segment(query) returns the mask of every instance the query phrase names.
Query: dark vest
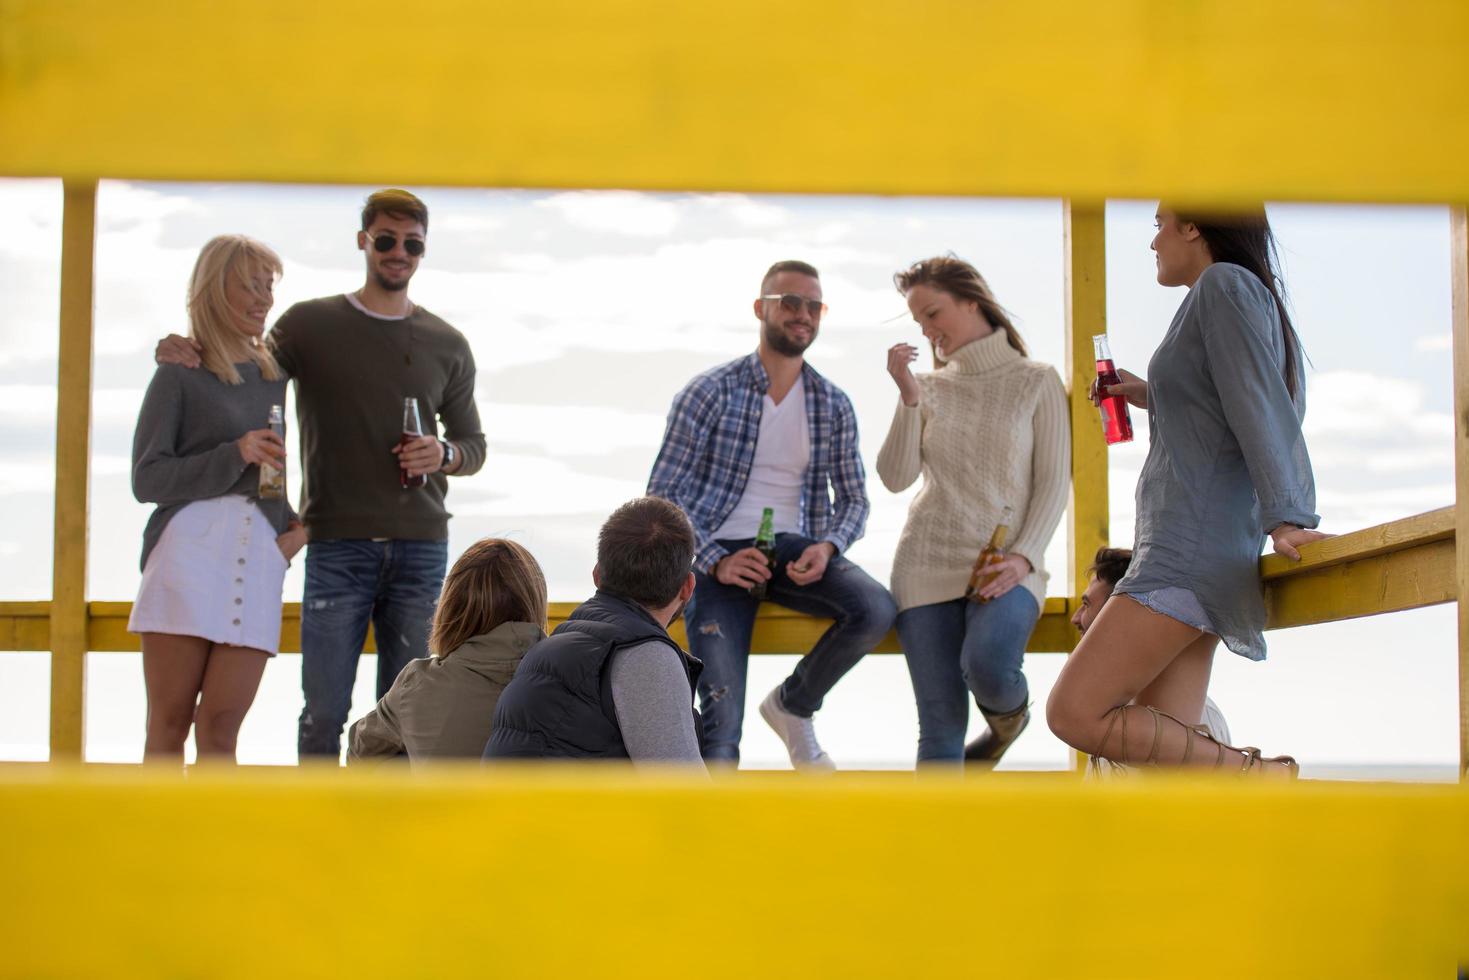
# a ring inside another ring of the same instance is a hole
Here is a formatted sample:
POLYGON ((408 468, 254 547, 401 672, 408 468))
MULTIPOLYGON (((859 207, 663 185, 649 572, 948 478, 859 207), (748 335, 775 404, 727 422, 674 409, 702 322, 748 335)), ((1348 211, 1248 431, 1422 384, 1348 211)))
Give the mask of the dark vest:
MULTIPOLYGON (((628 758, 611 696, 608 662, 615 651, 651 641, 663 642, 679 654, 689 679, 691 704, 701 662, 681 650, 645 609, 626 598, 598 590, 595 596, 578 607, 551 635, 529 648, 497 704, 484 758, 628 758)), ((694 732, 702 731, 696 711, 694 732)))

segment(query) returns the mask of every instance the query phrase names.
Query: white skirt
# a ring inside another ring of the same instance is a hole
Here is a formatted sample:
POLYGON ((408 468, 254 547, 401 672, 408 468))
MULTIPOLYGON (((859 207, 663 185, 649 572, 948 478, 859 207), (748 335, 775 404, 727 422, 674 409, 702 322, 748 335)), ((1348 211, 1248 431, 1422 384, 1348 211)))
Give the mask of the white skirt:
POLYGON ((127 629, 134 633, 154 632, 202 637, 216 643, 278 653, 281 626, 283 578, 288 564, 279 549, 271 522, 244 496, 228 495, 189 503, 171 517, 148 559, 127 629))

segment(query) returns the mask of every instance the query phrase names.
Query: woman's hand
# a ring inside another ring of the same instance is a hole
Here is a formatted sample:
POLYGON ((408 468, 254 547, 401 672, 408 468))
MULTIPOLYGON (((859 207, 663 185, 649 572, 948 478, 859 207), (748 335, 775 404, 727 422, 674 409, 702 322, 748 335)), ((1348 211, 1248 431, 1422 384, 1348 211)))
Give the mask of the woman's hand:
POLYGON ((1144 409, 1149 408, 1148 387, 1147 381, 1125 370, 1117 369, 1121 383, 1105 386, 1099 386, 1099 379, 1093 379, 1089 392, 1089 396, 1094 406, 1099 407, 1102 399, 1111 395, 1122 395, 1133 407, 1144 409))
POLYGON ((284 558, 289 562, 307 543, 307 533, 303 524, 299 520, 294 520, 289 523, 286 531, 277 537, 277 544, 284 558))
POLYGON ((918 358, 918 348, 906 343, 900 343, 892 346, 888 351, 887 370, 897 384, 903 403, 911 408, 919 403, 919 386, 909 366, 918 358))
POLYGON ((1034 571, 1031 562, 1022 555, 1012 553, 1007 555, 999 561, 988 566, 985 573, 990 577, 978 591, 980 597, 991 600, 1003 596, 1034 571))
POLYGON ((269 428, 248 431, 236 441, 241 457, 246 464, 282 466, 286 460, 285 448, 282 438, 269 428))
POLYGON ((1293 561, 1300 561, 1299 546, 1306 543, 1331 537, 1332 535, 1290 524, 1282 524, 1270 531, 1274 552, 1293 561))

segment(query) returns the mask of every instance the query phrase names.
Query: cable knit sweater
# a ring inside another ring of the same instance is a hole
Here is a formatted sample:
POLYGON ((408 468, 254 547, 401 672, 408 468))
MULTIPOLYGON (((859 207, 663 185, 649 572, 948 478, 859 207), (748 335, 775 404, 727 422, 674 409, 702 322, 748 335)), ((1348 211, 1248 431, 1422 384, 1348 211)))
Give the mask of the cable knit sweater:
POLYGON ((975 559, 987 543, 1006 506, 1014 508, 1008 551, 1027 557, 1035 570, 1020 583, 1043 605, 1048 575, 1043 567, 1044 552, 1066 506, 1070 448, 1067 398, 1061 380, 1052 366, 1030 360, 1009 346, 1006 330, 964 345, 934 372, 917 376, 921 396, 917 407, 900 403, 877 461, 877 471, 888 490, 902 492, 922 473, 924 483, 912 502, 894 559, 891 588, 900 610, 962 597, 975 559))

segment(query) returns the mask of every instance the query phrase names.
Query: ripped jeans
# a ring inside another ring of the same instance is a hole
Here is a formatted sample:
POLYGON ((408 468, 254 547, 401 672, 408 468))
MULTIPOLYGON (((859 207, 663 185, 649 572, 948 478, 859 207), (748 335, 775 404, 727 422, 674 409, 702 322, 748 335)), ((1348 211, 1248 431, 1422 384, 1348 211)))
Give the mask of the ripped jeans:
MULTIPOLYGON (((785 564, 795 560, 813 540, 788 532, 776 536, 776 569, 768 584, 768 601, 796 611, 836 620, 779 688, 785 710, 807 718, 821 708, 824 697, 847 671, 878 644, 892 626, 897 609, 889 591, 841 554, 832 559, 822 579, 805 587, 793 584, 785 573, 785 564)), ((758 603, 743 587, 722 585, 712 576, 696 571, 696 589, 684 612, 690 652, 705 664, 698 683, 703 729, 703 753, 706 759, 738 760, 745 704, 748 657, 758 603)), ((752 539, 718 541, 731 552, 751 546, 752 539)))
POLYGON ((340 753, 340 737, 351 707, 351 695, 369 621, 373 626, 377 651, 377 697, 381 700, 408 661, 425 656, 431 620, 446 571, 447 540, 404 540, 339 539, 309 542, 306 551, 305 583, 301 617, 302 681, 305 704, 298 724, 298 754, 337 757, 340 753))

